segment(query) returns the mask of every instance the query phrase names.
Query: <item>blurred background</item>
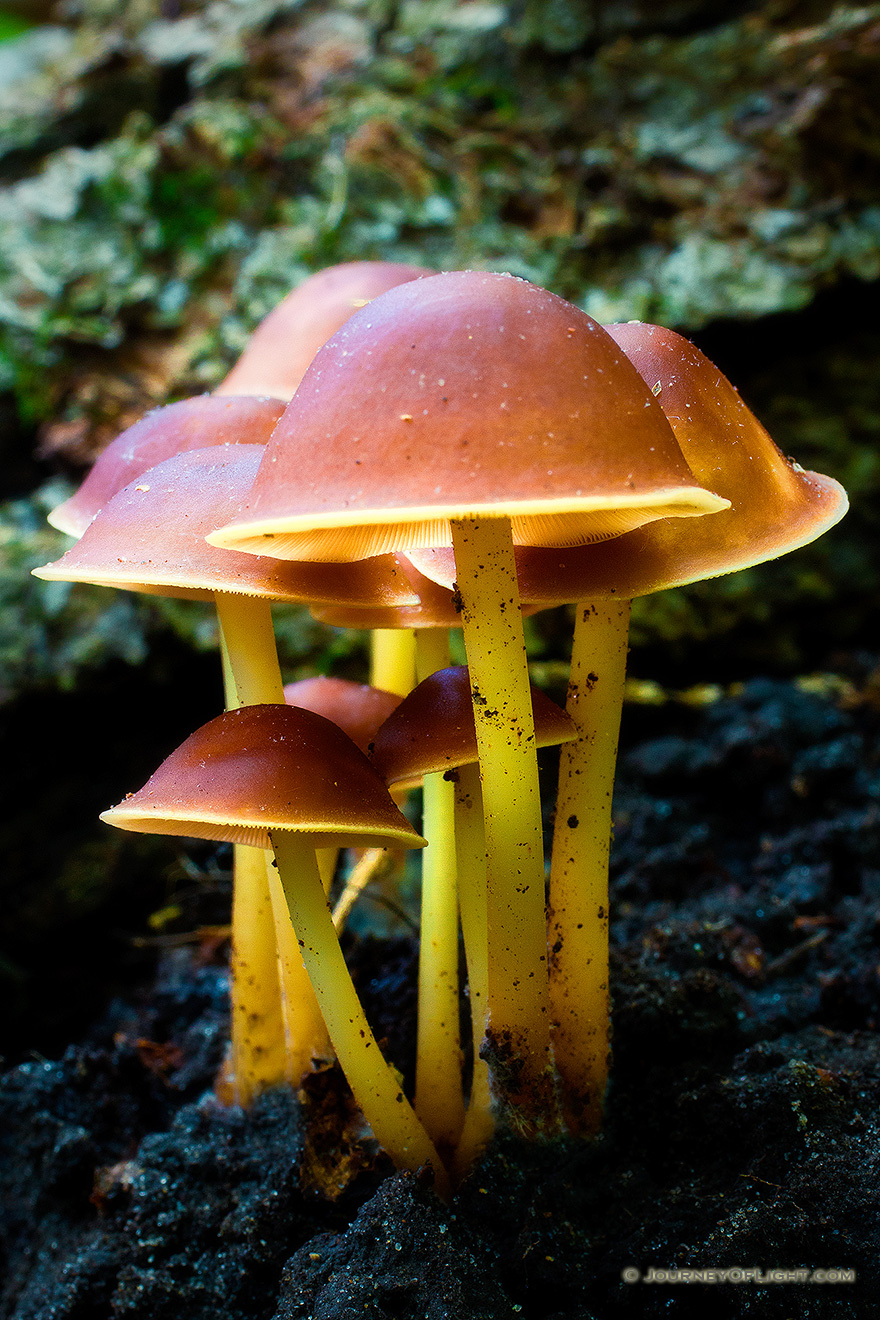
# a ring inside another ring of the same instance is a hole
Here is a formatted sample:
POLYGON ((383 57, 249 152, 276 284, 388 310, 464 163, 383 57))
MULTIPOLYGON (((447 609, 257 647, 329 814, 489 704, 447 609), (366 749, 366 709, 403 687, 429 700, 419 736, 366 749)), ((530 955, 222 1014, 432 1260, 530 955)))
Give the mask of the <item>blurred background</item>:
MULTIPOLYGON (((153 406, 213 388, 241 351, 253 326, 306 274, 338 261, 370 259, 512 271, 564 295, 602 321, 644 318, 687 333, 731 378, 787 455, 843 481, 853 500, 849 517, 826 537, 778 563, 636 602, 630 664, 631 719, 643 724, 655 708, 684 709, 758 673, 835 686, 871 672, 877 647, 880 334, 875 313, 880 267, 880 5, 702 0, 145 0, 24 0, 0 8, 0 858, 0 1053, 57 1052, 115 988, 146 972, 158 947, 208 920, 224 921, 229 888, 222 857, 124 838, 94 823, 98 812, 138 784, 221 701, 211 612, 199 606, 31 579, 29 569, 58 557, 69 542, 44 521, 107 441, 153 406)), ((318 628, 305 612, 277 612, 286 677, 322 672, 363 677, 365 645, 356 633, 318 628)), ((534 673, 553 692, 563 688, 570 622, 562 609, 529 622, 534 673)))

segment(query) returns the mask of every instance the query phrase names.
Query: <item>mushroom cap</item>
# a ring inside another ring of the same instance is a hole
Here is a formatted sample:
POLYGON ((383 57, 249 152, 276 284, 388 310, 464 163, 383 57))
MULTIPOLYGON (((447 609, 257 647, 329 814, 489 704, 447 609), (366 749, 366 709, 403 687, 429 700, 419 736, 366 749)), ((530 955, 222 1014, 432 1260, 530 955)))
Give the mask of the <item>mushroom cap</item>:
POLYGON ((212 534, 212 543, 290 558, 352 560, 390 550, 452 544, 449 520, 477 515, 511 517, 516 543, 565 545, 618 534, 655 517, 709 513, 727 505, 695 482, 658 404, 632 364, 596 322, 564 300, 513 276, 455 271, 397 286, 351 317, 316 356, 273 435, 247 504, 234 522, 212 534))
MULTIPOLYGON (((324 603, 311 606, 311 613, 320 622, 335 627, 362 629, 398 629, 450 628, 461 626, 460 608, 451 587, 441 586, 416 570, 402 553, 395 556, 417 595, 415 603, 403 602, 396 605, 377 606, 349 605, 324 603)), ((348 567, 355 568, 359 564, 373 561, 357 561, 348 567)))
MULTIPOLYGON (((658 520, 611 541, 563 550, 515 549, 521 600, 548 605, 613 595, 626 599, 739 570, 777 557, 814 540, 843 517, 848 506, 845 490, 835 479, 803 469, 782 454, 731 383, 693 344, 669 329, 639 322, 606 327, 656 394, 691 469, 699 479, 729 501, 729 508, 703 520, 658 520)), ((416 568, 445 587, 455 581, 454 557, 443 548, 410 553, 416 568)))
POLYGON ((34 571, 37 576, 55 580, 88 582, 152 594, 182 595, 188 598, 209 598, 217 591, 279 600, 386 606, 419 600, 406 574, 391 555, 350 566, 297 563, 214 548, 205 541, 207 532, 234 513, 252 482, 262 455, 262 447, 242 444, 217 446, 179 453, 152 468, 117 493, 95 517, 82 536, 59 560, 34 571))
POLYGON ((220 398, 210 395, 202 395, 155 409, 117 436, 101 454, 76 492, 50 512, 47 520, 59 530, 76 537, 82 534, 100 508, 116 493, 150 468, 179 452, 223 444, 266 444, 284 409, 284 402, 274 398, 220 398))
POLYGON ((337 724, 365 754, 380 726, 400 703, 401 696, 372 686, 337 677, 315 676, 286 684, 283 689, 286 702, 291 705, 312 711, 337 724))
POLYGON ((331 266, 308 277, 280 302, 256 327, 238 361, 216 391, 217 395, 266 394, 287 401, 292 397, 315 354, 355 311, 390 288, 434 273, 426 268, 387 262, 359 261, 331 266))
MULTIPOLYGON (((451 666, 437 671, 421 682, 398 706, 376 733, 371 754, 374 765, 386 783, 409 787, 417 785, 425 774, 445 771, 478 761, 478 752, 468 666, 451 666)), ((537 746, 550 746, 573 740, 578 735, 571 717, 532 684, 531 689, 537 746)))
POLYGON ((424 846, 423 840, 396 807, 377 772, 366 757, 336 725, 313 712, 285 705, 257 705, 226 712, 200 728, 167 758, 143 788, 101 815, 101 820, 127 830, 219 840, 267 848, 273 831, 300 831, 308 834, 315 847, 424 846))

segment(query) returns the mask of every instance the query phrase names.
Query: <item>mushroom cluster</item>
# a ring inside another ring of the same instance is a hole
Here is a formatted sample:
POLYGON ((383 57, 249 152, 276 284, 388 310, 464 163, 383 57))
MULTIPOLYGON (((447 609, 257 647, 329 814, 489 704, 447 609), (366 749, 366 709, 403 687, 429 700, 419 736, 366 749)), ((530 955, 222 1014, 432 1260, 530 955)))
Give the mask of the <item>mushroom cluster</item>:
POLYGON ((143 788, 102 817, 121 828, 225 840, 237 845, 232 968, 233 1048, 221 1093, 246 1106, 267 1085, 298 1084, 308 1069, 335 1053, 376 1137, 400 1168, 430 1164, 441 1195, 463 1177, 500 1120, 528 1137, 597 1131, 609 1072, 608 872, 613 778, 626 656, 629 603, 635 596, 746 567, 806 544, 843 516, 847 498, 837 483, 786 460, 729 383, 693 346, 670 331, 637 323, 603 328, 572 304, 513 276, 358 263, 314 276, 271 314, 216 395, 160 409, 114 443, 121 466, 92 476, 54 519, 81 540, 40 575, 214 599, 220 619, 228 710, 188 738, 143 788), (366 875, 383 849, 424 848, 416 1082, 412 1104, 369 1029, 343 959, 327 897, 339 848, 367 849, 358 874, 366 875), (374 630, 373 685, 357 693, 323 682, 297 693, 282 689, 268 601, 306 601, 319 619, 374 630), (572 603, 576 619, 566 712, 529 684, 522 613, 572 603), (548 894, 536 748, 562 744, 548 894), (461 1067, 459 930, 464 945, 474 1063, 461 1067), (398 810, 405 789, 423 785, 423 838, 398 810), (449 667, 449 628, 461 626, 468 666, 449 667))

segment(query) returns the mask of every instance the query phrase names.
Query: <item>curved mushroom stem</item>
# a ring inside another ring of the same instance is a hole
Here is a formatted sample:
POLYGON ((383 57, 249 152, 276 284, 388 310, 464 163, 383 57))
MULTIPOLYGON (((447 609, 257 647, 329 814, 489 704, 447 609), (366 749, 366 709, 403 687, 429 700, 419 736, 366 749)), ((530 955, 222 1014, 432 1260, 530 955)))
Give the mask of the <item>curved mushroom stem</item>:
MULTIPOLYGON (((290 925, 272 895, 266 866, 272 857, 264 850, 235 846, 235 862, 231 972, 233 1086, 237 1102, 247 1107, 259 1092, 286 1080, 296 1086, 315 1058, 325 1058, 330 1053, 326 1028, 301 958, 285 937, 290 925)), ((215 598, 221 637, 227 710, 243 705, 285 704, 269 601, 252 597, 218 593, 215 598)))
POLYGON ((593 1133, 599 1129, 608 1074, 609 1040, 608 934, 609 917, 608 874, 612 818, 612 797, 625 674, 630 601, 602 600, 577 604, 567 710, 578 728, 578 740, 562 746, 550 882, 550 980, 556 1064, 563 1084, 563 1105, 568 1128, 575 1133, 593 1133))
POLYGON ((479 1056, 487 1026, 487 919, 486 854, 479 772, 476 763, 459 767, 455 787, 455 834, 461 920, 466 955, 473 1044, 473 1069, 470 1095, 463 1129, 455 1154, 453 1170, 456 1183, 464 1177, 475 1160, 491 1139, 494 1129, 490 1080, 488 1064, 479 1056))
POLYGON ((415 1109, 439 1149, 451 1152, 458 1141, 464 1121, 459 1016, 459 960, 453 783, 438 772, 423 777, 423 832, 429 843, 422 856, 422 879, 415 1109))
POLYGON ((374 879, 387 869, 389 857, 394 855, 393 850, 382 848, 369 848, 364 851, 353 866, 341 895, 332 910, 332 916, 334 927, 338 933, 344 929, 347 919, 359 896, 370 883, 374 879))
POLYGON ((369 1026, 351 980, 336 934, 318 873, 314 850, 307 839, 292 832, 274 831, 271 836, 278 873, 292 923, 335 1050, 355 1098, 379 1142, 399 1168, 416 1170, 429 1163, 433 1166, 436 1191, 445 1198, 450 1195, 449 1179, 433 1143, 404 1095, 395 1074, 382 1055, 369 1026))
POLYGON ((496 1099, 509 1108, 510 1121, 531 1135, 556 1131, 556 1110, 551 1071, 543 841, 533 714, 509 518, 478 518, 451 521, 465 644, 472 688, 484 807, 488 876, 488 1051, 496 1099))

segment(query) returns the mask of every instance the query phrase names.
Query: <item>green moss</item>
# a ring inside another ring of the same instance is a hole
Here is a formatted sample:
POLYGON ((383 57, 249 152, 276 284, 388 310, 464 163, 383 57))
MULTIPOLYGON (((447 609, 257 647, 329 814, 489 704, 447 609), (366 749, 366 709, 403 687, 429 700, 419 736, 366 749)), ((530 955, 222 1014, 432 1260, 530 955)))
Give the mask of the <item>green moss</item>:
MULTIPOLYGON (((220 372, 258 315, 304 271, 335 260, 367 256, 511 269, 557 288, 603 318, 641 316, 692 328, 718 316, 756 316, 804 305, 821 285, 849 273, 868 280, 880 273, 880 191, 869 184, 877 114, 869 80, 872 9, 838 8, 825 20, 787 31, 768 11, 687 35, 617 35, 651 27, 638 10, 612 7, 597 27, 592 7, 560 0, 524 5, 431 3, 318 5, 221 1, 168 20, 152 2, 119 9, 88 0, 72 37, 61 29, 35 53, 21 37, 20 71, 8 84, 5 143, 47 148, 42 171, 0 193, 0 336, 4 384, 17 389, 30 416, 51 416, 84 342, 108 350, 150 329, 184 327, 198 317, 214 337, 199 359, 199 380, 220 372), (84 106, 106 94, 111 49, 142 109, 95 146, 52 152, 61 104, 84 106), (181 78, 170 114, 159 116, 170 70, 181 78), (550 51, 574 53, 558 68, 550 51), (42 383, 47 367, 56 374, 51 390, 42 383)), ((673 29, 698 6, 670 6, 657 13, 658 25, 673 29)))
MULTIPOLYGON (((78 427, 77 436, 112 435, 114 418, 216 383, 240 351, 252 326, 307 272, 335 261, 364 258, 512 270, 571 298, 604 320, 642 317, 683 327, 801 308, 843 276, 872 281, 880 274, 880 187, 876 167, 880 129, 872 42, 880 7, 825 6, 761 8, 744 16, 693 0, 671 0, 652 9, 613 3, 598 10, 577 0, 524 0, 511 4, 365 0, 184 3, 171 19, 157 1, 76 0, 70 28, 37 30, 4 45, 0 84, 0 388, 15 392, 26 421, 78 427)), ((172 607, 115 600, 106 613, 80 590, 34 598, 6 580, 6 600, 19 594, 24 623, 1 634, 12 672, 59 680, 103 654, 136 659, 152 626, 189 630, 197 646, 208 627, 172 607)), ((700 587, 637 607, 637 638, 731 635, 740 622, 763 627, 766 591, 808 602, 827 596, 848 572, 868 594, 875 578, 857 538, 869 525, 860 512, 798 568, 700 587)), ((843 354, 826 403, 811 373, 769 384, 758 410, 782 444, 802 461, 844 477, 858 495, 877 490, 876 399, 863 356, 854 405, 843 354)), ((361 645, 297 624, 287 650, 291 666, 353 663, 361 645)), ((5 563, 11 563, 21 529, 9 511, 5 563)))
POLYGON ((0 43, 5 43, 21 36, 32 29, 32 24, 28 21, 16 14, 11 13, 0 9, 0 43))
POLYGON ((7 698, 29 687, 45 683, 70 685, 79 667, 93 661, 98 655, 121 657, 132 663, 140 662, 145 655, 144 631, 127 596, 110 604, 97 593, 70 588, 69 584, 44 583, 30 576, 30 569, 58 557, 69 542, 43 522, 58 492, 48 488, 31 500, 12 501, 0 509, 0 698, 7 698))

